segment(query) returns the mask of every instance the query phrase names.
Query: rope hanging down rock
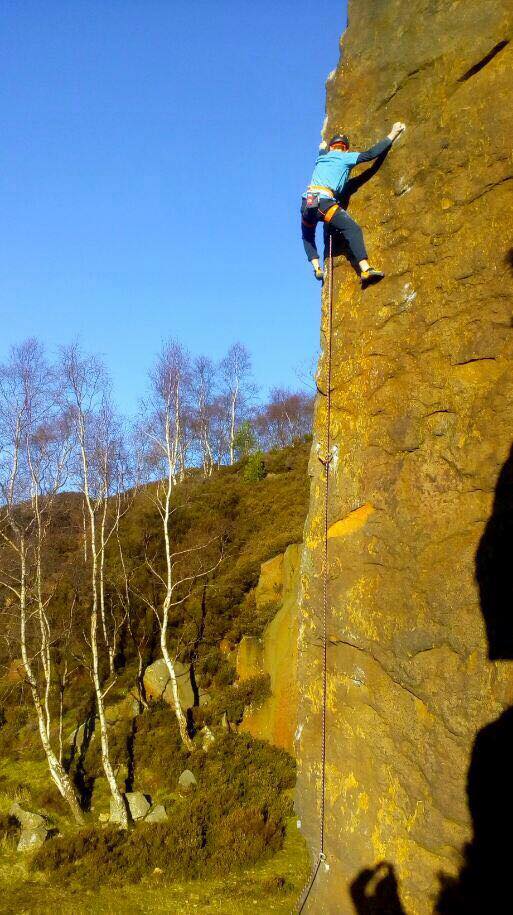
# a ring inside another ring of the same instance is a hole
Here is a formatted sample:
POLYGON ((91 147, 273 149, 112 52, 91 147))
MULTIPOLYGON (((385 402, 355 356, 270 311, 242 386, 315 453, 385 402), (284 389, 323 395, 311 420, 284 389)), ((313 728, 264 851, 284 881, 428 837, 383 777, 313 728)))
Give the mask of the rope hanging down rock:
POLYGON ((327 628, 329 589, 328 565, 329 559, 328 551, 329 543, 328 533, 329 523, 329 493, 331 454, 331 407, 332 339, 333 297, 333 275, 332 236, 330 232, 329 245, 327 312, 327 335, 326 339, 327 369, 326 391, 322 392, 326 397, 326 417, 324 433, 324 456, 320 458, 324 471, 324 534, 322 576, 323 582, 322 615, 322 714, 321 737, 321 778, 320 801, 320 830, 319 851, 309 879, 303 890, 298 904, 297 915, 302 913, 315 882, 321 865, 326 860, 325 849, 325 806, 326 784, 326 719, 327 697, 327 628))

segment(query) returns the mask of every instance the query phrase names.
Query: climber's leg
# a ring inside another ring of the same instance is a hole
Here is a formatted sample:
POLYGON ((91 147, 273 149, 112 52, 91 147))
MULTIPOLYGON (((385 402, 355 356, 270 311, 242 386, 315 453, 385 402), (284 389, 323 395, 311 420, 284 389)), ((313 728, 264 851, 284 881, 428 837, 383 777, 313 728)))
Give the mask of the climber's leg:
POLYGON ((382 272, 370 266, 361 227, 337 204, 323 200, 320 207, 325 223, 334 228, 342 234, 348 246, 351 256, 359 265, 363 287, 380 281, 385 276, 382 272))
POLYGON ((303 199, 301 207, 301 221, 303 245, 308 259, 312 265, 315 277, 321 281, 323 278, 323 272, 320 266, 318 253, 315 240, 315 234, 318 218, 317 211, 306 207, 306 203, 303 199))
POLYGON ((325 222, 342 234, 347 243, 350 252, 355 261, 361 264, 361 262, 367 263, 367 253, 361 227, 338 205, 324 200, 320 203, 325 222))

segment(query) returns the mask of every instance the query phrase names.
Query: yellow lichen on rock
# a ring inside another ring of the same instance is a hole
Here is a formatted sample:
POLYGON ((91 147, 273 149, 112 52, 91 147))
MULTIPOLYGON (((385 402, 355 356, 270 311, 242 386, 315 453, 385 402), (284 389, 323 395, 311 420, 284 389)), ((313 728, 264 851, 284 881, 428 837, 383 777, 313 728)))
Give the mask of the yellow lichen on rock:
MULTIPOLYGON (((363 292, 338 240, 334 248, 330 496, 329 500, 327 780, 325 842, 329 870, 321 868, 306 911, 326 915, 355 915, 352 886, 386 859, 396 898, 392 910, 412 915, 431 915, 437 905, 449 912, 448 892, 464 894, 458 911, 468 911, 485 886, 493 895, 497 873, 509 871, 505 851, 486 811, 513 807, 505 765, 512 730, 513 587, 510 574, 513 537, 513 329, 513 244, 505 228, 513 223, 513 107, 505 103, 513 86, 513 8, 509 0, 450 2, 433 0, 349 0, 349 21, 339 65, 328 82, 326 135, 348 131, 354 148, 366 148, 387 132, 395 120, 406 120, 407 130, 368 182, 355 182, 348 209, 364 228, 371 261, 386 270, 385 281, 363 292), (358 783, 343 796, 342 785, 358 783)), ((324 527, 324 470, 320 461, 326 441, 326 397, 317 397, 310 469, 312 484, 303 558, 298 655, 300 685, 297 807, 313 855, 318 849, 322 697, 322 615, 324 527)), ((327 283, 323 290, 319 391, 326 391, 327 283)), ((496 900, 486 899, 479 911, 505 911, 496 900)))

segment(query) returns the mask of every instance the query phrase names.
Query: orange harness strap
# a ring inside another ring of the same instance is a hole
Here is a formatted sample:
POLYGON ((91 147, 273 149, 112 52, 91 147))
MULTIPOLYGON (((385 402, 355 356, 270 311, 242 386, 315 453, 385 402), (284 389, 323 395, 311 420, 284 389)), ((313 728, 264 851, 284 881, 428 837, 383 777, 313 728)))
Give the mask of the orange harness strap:
POLYGON ((332 219, 339 208, 339 204, 334 204, 327 210, 323 217, 323 221, 327 223, 329 223, 332 219))

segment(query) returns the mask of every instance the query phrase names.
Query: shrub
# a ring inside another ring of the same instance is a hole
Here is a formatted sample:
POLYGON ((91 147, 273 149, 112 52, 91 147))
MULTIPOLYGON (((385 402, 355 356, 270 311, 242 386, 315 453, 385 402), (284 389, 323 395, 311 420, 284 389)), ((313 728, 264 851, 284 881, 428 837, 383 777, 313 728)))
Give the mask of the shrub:
POLYGON ((205 717, 211 722, 222 717, 225 712, 228 720, 238 725, 242 720, 245 708, 250 705, 262 703, 270 694, 270 680, 269 675, 258 675, 229 686, 215 696, 205 711, 205 717))
POLYGON ((172 767, 171 780, 184 768, 184 758, 199 782, 196 791, 185 799, 178 800, 168 809, 169 821, 162 824, 142 824, 127 832, 114 829, 87 828, 71 835, 56 838, 42 846, 34 857, 31 865, 34 870, 52 871, 55 880, 65 883, 72 878, 85 884, 137 882, 158 867, 170 878, 193 878, 207 873, 220 875, 256 861, 280 848, 283 841, 285 817, 291 813, 291 801, 285 793, 295 782, 295 763, 287 753, 245 734, 219 734, 214 747, 207 755, 196 749, 189 757, 183 757, 172 735, 167 751, 167 762, 172 767))
POLYGON ((247 482, 254 483, 263 480, 267 474, 263 453, 264 452, 258 451, 248 456, 243 473, 243 479, 247 482))

